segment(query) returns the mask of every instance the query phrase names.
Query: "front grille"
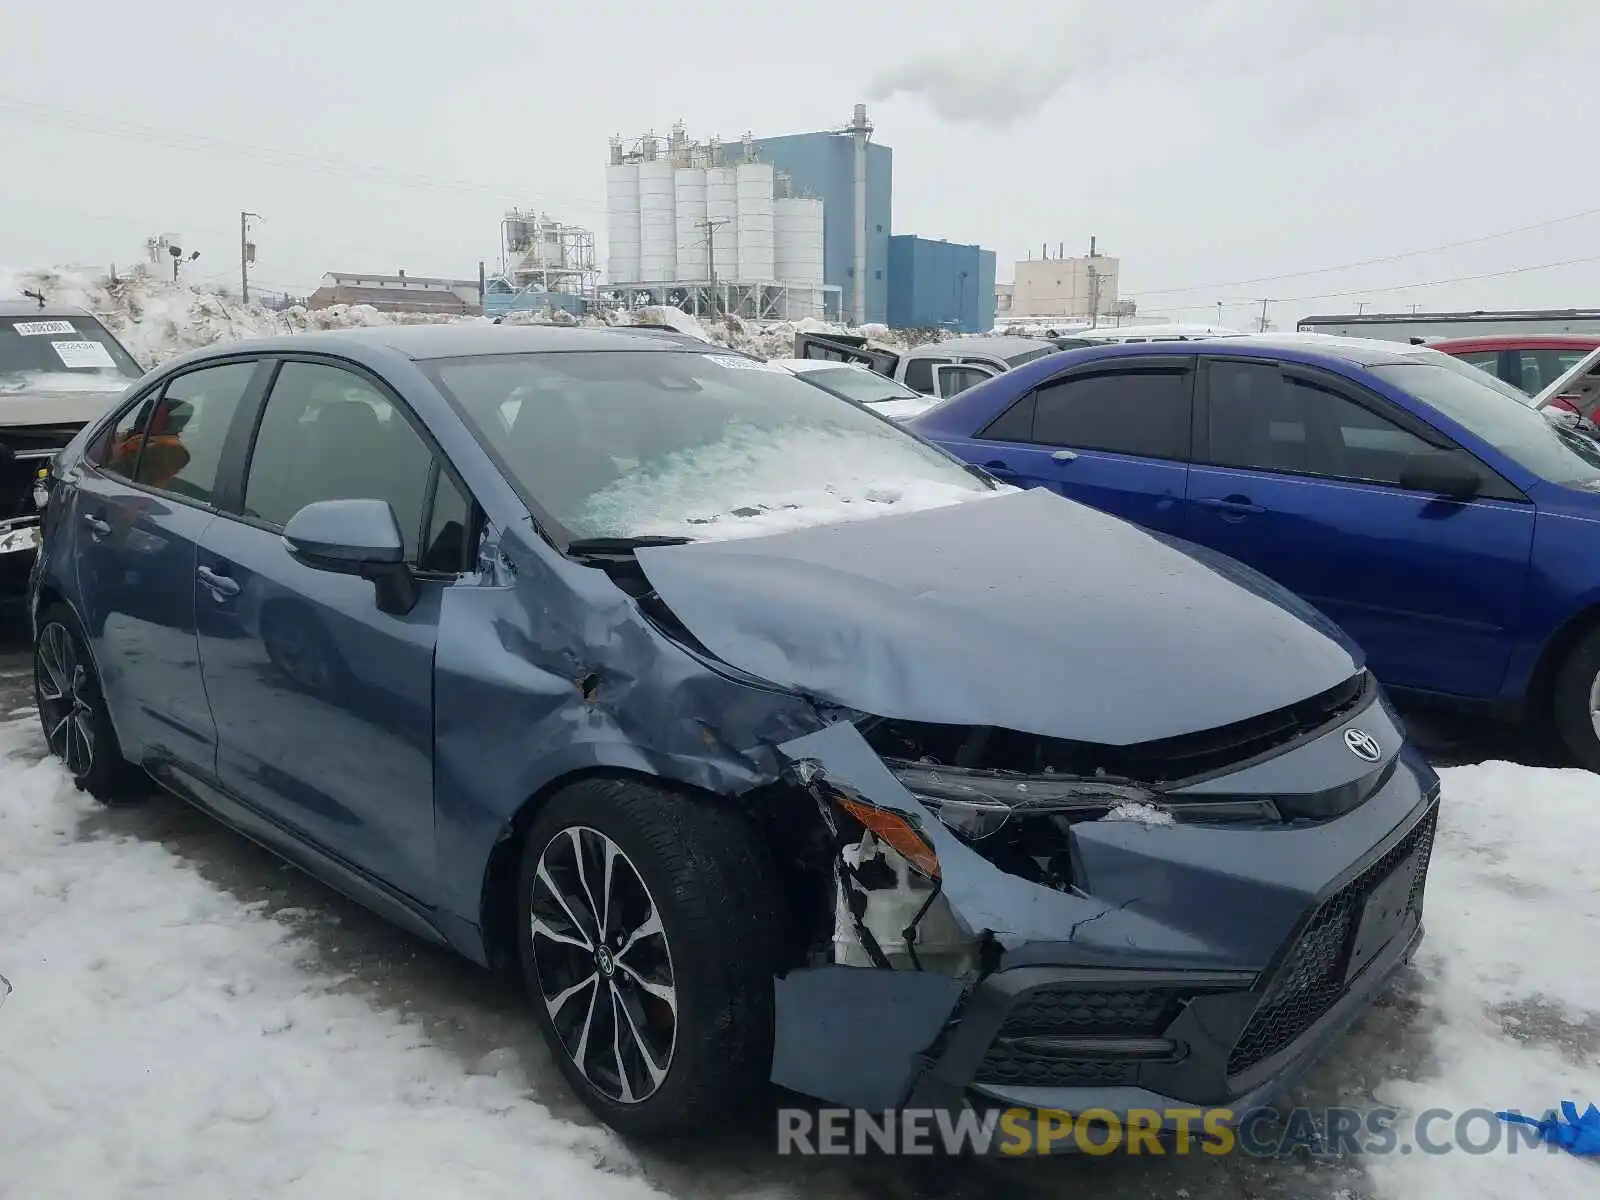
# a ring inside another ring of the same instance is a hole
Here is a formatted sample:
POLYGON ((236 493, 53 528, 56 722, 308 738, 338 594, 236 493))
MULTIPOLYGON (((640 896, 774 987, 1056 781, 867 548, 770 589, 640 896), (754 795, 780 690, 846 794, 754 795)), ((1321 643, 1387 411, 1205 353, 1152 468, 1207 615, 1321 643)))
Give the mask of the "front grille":
POLYGON ((1437 805, 1398 843, 1342 889, 1321 903, 1304 927, 1285 961, 1279 968, 1229 1058, 1228 1073, 1235 1076, 1288 1047, 1333 1007, 1345 993, 1345 968, 1363 899, 1415 854, 1406 912, 1419 918, 1437 819, 1437 805))
POLYGON ((1054 1058, 1037 1054, 997 1041, 987 1053, 975 1077, 975 1083, 1008 1086, 1055 1087, 1132 1086, 1137 1082, 1137 1064, 1132 1062, 1054 1058))
POLYGON ((6 448, 23 457, 8 458, 0 462, 0 520, 38 515, 32 492, 33 484, 39 469, 49 464, 49 457, 33 457, 39 454, 52 454, 69 443, 77 430, 71 427, 42 427, 38 428, 13 428, 4 431, 3 440, 6 448))
POLYGON ((1174 1020, 1186 994, 1170 988, 1126 989, 1100 989, 1048 984, 1024 993, 1014 1002, 974 1076, 979 1084, 1059 1087, 1131 1084, 1136 1081, 1138 1062, 1059 1056, 1042 1052, 1033 1046, 1017 1044, 1021 1039, 1055 1037, 1156 1037, 1174 1020))

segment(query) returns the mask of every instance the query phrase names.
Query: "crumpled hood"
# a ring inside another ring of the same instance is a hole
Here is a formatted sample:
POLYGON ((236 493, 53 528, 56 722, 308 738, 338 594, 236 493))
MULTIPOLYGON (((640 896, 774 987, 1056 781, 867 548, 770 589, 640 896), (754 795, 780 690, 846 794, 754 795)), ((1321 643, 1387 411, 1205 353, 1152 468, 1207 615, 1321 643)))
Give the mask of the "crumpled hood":
POLYGON ((94 420, 111 408, 126 391, 124 387, 103 389, 92 389, 62 391, 0 390, 0 426, 36 426, 81 425, 94 420))
POLYGON ((640 549, 636 559, 663 602, 712 653, 741 671, 825 701, 885 717, 939 723, 994 726, 1073 740, 1125 745, 1216 727, 1287 706, 1346 681, 1361 665, 1351 651, 1295 614, 1300 602, 1230 559, 1189 554, 1182 546, 1040 488, 940 508, 748 539, 640 549))

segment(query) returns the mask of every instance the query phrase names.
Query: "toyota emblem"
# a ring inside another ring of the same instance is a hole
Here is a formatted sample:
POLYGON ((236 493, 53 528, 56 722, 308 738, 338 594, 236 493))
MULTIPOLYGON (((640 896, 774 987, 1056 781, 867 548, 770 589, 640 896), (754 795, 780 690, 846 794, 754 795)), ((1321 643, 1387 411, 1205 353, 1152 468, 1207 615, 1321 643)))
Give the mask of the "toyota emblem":
POLYGON ((1344 732, 1344 744, 1356 756, 1366 762, 1376 762, 1380 759, 1382 752, 1380 744, 1376 738, 1364 730, 1357 728, 1350 728, 1344 732))

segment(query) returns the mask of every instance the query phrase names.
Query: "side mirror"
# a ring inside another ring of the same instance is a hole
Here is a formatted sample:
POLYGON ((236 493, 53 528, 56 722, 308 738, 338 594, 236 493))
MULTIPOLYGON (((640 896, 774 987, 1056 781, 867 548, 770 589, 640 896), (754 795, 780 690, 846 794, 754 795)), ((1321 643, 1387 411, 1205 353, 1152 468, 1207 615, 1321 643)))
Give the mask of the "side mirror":
POLYGON ((377 498, 316 501, 299 510, 286 525, 281 538, 293 558, 312 569, 359 576, 374 582, 379 610, 395 615, 405 615, 416 603, 414 580, 404 558, 404 542, 391 505, 377 498))
POLYGON ((1458 454, 1445 450, 1430 450, 1412 455, 1401 473, 1400 483, 1403 488, 1430 493, 1453 500, 1468 500, 1479 492, 1482 482, 1480 474, 1458 454))

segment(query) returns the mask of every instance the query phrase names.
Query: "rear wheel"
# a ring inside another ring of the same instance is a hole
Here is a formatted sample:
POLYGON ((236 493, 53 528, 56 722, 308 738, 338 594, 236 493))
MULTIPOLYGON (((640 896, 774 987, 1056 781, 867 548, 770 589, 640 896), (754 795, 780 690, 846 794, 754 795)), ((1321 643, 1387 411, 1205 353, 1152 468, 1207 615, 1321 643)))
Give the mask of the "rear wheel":
POLYGON ((1584 636, 1571 650, 1557 675, 1552 700, 1554 722, 1557 732, 1577 764, 1591 771, 1600 772, 1600 628, 1584 636))
POLYGON ((524 847, 518 909, 520 958, 531 1001, 556 1060, 574 1089, 596 1114, 622 1133, 645 1136, 690 1132, 731 1111, 764 1087, 770 1073, 773 1030, 773 976, 777 941, 776 894, 764 847, 742 814, 721 805, 627 780, 595 779, 576 784, 552 798, 530 828, 524 847))
POLYGON ((35 646, 34 675, 36 703, 49 751, 64 763, 78 788, 106 801, 124 798, 142 788, 144 774, 124 758, 104 700, 99 677, 75 614, 66 605, 54 605, 41 614, 35 646))

